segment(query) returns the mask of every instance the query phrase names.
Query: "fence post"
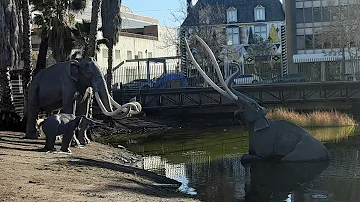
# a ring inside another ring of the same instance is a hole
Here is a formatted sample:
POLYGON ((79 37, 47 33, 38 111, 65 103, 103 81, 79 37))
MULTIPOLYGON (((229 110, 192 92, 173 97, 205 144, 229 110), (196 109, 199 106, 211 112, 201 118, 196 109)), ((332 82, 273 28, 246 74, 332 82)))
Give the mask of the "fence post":
POLYGON ((121 105, 125 104, 124 103, 124 91, 122 82, 120 82, 120 100, 119 100, 121 105))
POLYGON ((150 63, 149 65, 150 62, 148 58, 146 62, 147 68, 147 80, 150 81, 150 63))
POLYGON ((167 67, 166 62, 165 60, 163 64, 164 74, 167 74, 167 67))

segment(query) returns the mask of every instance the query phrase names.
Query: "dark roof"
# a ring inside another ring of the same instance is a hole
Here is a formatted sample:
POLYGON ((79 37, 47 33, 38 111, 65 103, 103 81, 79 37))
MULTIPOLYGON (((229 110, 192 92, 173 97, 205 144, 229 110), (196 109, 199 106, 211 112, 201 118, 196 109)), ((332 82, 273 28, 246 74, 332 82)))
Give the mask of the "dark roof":
MULTIPOLYGON (((238 19, 237 23, 250 23, 255 22, 254 15, 254 8, 259 5, 265 6, 265 22, 274 21, 285 21, 285 15, 282 7, 282 3, 278 0, 198 0, 197 4, 192 9, 197 9, 203 5, 208 4, 213 5, 217 4, 222 5, 227 9, 233 7, 237 9, 238 19)), ((189 22, 190 18, 188 16, 184 21, 183 25, 189 25, 194 23, 189 22)))

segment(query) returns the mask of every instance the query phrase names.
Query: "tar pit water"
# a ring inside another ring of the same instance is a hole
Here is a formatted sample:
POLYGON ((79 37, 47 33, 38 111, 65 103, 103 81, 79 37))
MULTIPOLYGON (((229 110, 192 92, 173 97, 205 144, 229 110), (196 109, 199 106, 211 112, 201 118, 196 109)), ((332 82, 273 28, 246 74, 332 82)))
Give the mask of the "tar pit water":
POLYGON ((281 201, 302 202, 306 201, 317 202, 350 202, 360 201, 360 161, 359 157, 360 139, 360 128, 352 127, 343 127, 339 128, 329 128, 307 129, 310 133, 325 144, 331 153, 331 161, 326 163, 258 163, 244 168, 240 161, 241 155, 248 151, 248 141, 247 132, 237 128, 216 128, 196 130, 183 130, 168 132, 161 135, 140 138, 128 145, 128 149, 143 156, 143 168, 176 180, 182 183, 180 191, 192 195, 196 195, 200 200, 205 201, 223 202, 228 201, 252 201, 256 202, 269 201, 281 201))

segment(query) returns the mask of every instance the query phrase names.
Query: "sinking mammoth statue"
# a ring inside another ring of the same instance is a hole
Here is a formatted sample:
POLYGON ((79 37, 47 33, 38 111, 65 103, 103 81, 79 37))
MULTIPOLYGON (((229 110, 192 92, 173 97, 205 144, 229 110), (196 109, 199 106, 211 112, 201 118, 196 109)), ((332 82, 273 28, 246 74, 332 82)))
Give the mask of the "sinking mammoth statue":
POLYGON ((271 120, 266 117, 267 112, 265 108, 260 106, 257 102, 232 88, 231 84, 236 77, 240 74, 239 67, 236 63, 237 70, 224 81, 221 71, 213 53, 206 43, 200 38, 200 37, 195 36, 198 41, 202 44, 209 54, 221 84, 224 90, 218 86, 209 78, 196 61, 192 54, 187 41, 185 39, 185 44, 191 60, 204 79, 217 91, 222 95, 228 98, 237 104, 239 108, 234 114, 240 114, 248 126, 249 140, 249 154, 244 154, 242 157, 242 163, 253 161, 264 160, 271 160, 289 162, 304 162, 328 160, 330 155, 326 147, 318 140, 301 127, 291 122, 284 120, 271 120))
MULTIPOLYGON (((25 138, 35 139, 39 137, 36 133, 35 123, 40 110, 49 112, 61 109, 62 113, 73 114, 79 116, 83 115, 87 116, 88 114, 90 97, 93 91, 94 92, 96 100, 103 114, 107 116, 114 116, 120 113, 120 117, 125 117, 131 114, 137 114, 141 112, 142 108, 139 102, 132 102, 121 105, 119 104, 110 96, 103 76, 98 65, 93 58, 85 58, 79 62, 75 61, 60 62, 38 72, 32 81, 29 87, 29 92, 27 116, 26 134, 25 138), (117 109, 113 111, 112 104, 117 109)), ((79 128, 79 139, 82 144, 86 143, 89 141, 86 135, 86 128, 79 128)))

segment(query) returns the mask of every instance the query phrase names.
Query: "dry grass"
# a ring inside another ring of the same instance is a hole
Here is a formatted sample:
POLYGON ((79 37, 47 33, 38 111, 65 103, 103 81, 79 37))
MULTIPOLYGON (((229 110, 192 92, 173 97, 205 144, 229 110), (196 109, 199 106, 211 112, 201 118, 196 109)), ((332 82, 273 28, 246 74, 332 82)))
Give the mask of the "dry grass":
POLYGON ((309 113, 300 113, 293 110, 286 109, 282 108, 278 108, 276 109, 272 109, 268 111, 267 117, 273 119, 278 119, 287 120, 297 124, 303 127, 334 127, 349 126, 353 126, 357 124, 355 120, 350 116, 346 114, 336 111, 337 110, 331 111, 316 111, 309 113))

